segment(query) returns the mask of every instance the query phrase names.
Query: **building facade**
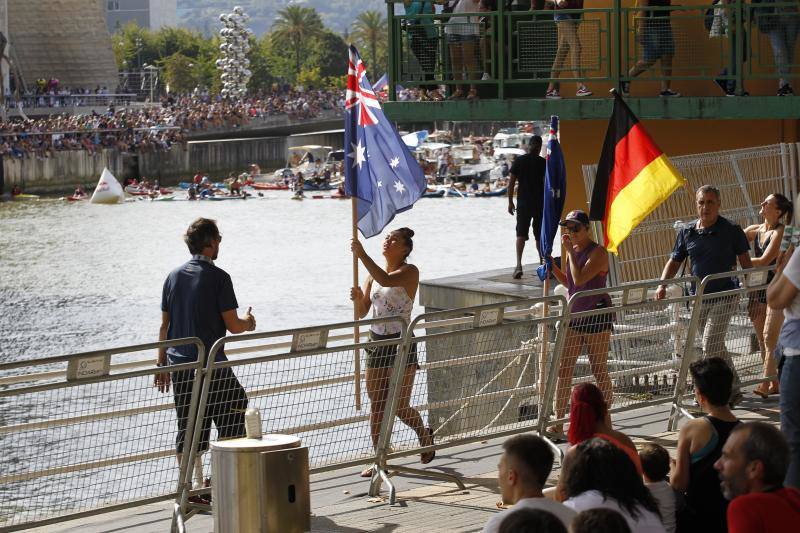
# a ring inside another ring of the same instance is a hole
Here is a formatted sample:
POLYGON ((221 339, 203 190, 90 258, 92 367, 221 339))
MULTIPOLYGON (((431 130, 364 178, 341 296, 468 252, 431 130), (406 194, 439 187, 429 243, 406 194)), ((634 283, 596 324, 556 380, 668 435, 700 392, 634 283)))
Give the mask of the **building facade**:
POLYGON ((116 32, 130 22, 135 22, 139 27, 156 30, 162 27, 177 25, 177 0, 104 0, 108 30, 112 33, 116 32))

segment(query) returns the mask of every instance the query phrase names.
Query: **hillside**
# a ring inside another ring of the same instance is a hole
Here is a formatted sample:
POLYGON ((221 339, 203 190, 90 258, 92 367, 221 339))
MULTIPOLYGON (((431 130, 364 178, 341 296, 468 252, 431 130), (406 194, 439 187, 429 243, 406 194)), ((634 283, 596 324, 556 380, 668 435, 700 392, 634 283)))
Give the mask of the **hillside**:
POLYGON ((292 0, 225 0, 178 0, 178 17, 180 26, 202 31, 208 34, 219 27, 218 17, 220 13, 230 11, 234 5, 241 5, 251 17, 250 26, 257 37, 269 30, 274 22, 277 11, 291 3, 299 4, 315 8, 320 14, 325 24, 334 31, 341 33, 348 29, 358 14, 369 9, 385 11, 386 5, 382 0, 292 0))

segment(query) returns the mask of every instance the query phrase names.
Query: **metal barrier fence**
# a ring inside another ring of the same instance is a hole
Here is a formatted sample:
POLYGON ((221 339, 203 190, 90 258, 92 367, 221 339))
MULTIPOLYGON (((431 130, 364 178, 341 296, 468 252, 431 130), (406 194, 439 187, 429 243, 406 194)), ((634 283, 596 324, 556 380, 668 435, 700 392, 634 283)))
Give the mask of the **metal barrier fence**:
POLYGON ((749 5, 742 0, 726 4, 685 6, 587 8, 579 10, 558 10, 559 14, 573 19, 555 21, 553 10, 515 11, 498 1, 497 10, 471 13, 399 15, 394 12, 396 0, 387 0, 390 42, 389 69, 391 99, 396 99, 395 86, 480 84, 503 98, 506 86, 520 83, 569 81, 582 82, 609 80, 617 85, 637 79, 662 80, 715 80, 720 86, 706 85, 709 95, 742 94, 748 79, 767 78, 789 80, 796 66, 798 11, 794 2, 749 5), (637 63, 647 67, 632 78, 630 72, 637 63))
POLYGON ((290 330, 225 337, 216 342, 210 351, 196 413, 198 427, 192 443, 189 463, 192 467, 183 472, 184 492, 177 502, 181 515, 186 518, 205 506, 188 503, 188 497, 211 492, 204 482, 211 477, 210 454, 204 453, 213 437, 208 428, 213 418, 217 438, 232 438, 244 436, 244 409, 255 406, 262 412, 263 432, 296 435, 309 448, 310 472, 315 473, 373 462, 381 417, 376 413, 370 426, 370 415, 376 411, 376 403, 388 395, 388 366, 402 347, 407 324, 399 318, 343 323, 290 330), (397 337, 353 342, 352 332, 356 326, 382 331, 386 327, 401 331, 397 337), (345 340, 333 333, 349 331, 351 339, 345 340), (230 360, 216 360, 223 349, 230 360), (365 389, 361 389, 361 372, 364 376, 365 389))
POLYGON ((764 380, 763 345, 753 341, 753 323, 760 324, 766 278, 774 266, 709 276, 701 282, 693 277, 670 279, 666 299, 654 299, 660 279, 579 293, 569 298, 554 296, 424 314, 408 325, 399 319, 372 320, 221 338, 212 348, 206 362, 199 339, 186 339, 0 365, 0 404, 7 404, 0 432, 0 530, 11 531, 174 498, 178 523, 209 505, 188 498, 210 492, 205 480, 211 477, 208 441, 244 435, 244 408, 257 406, 263 414, 263 432, 297 435, 309 447, 312 473, 372 464, 371 495, 386 481, 392 502, 396 496, 389 473, 410 473, 462 483, 457 477, 394 464, 400 458, 529 431, 547 435, 566 420, 567 395, 574 384, 595 379, 617 412, 672 402, 669 427, 673 428, 680 416, 692 416, 686 406, 688 365, 699 356, 722 355, 731 361, 744 387, 764 380), (174 397, 156 392, 152 377, 164 370, 149 362, 120 360, 120 355, 192 343, 201 353, 198 362, 169 367, 185 416, 189 451, 181 454, 179 469, 174 457, 178 428, 174 397), (355 326, 398 334, 354 341, 355 326), (721 278, 738 278, 739 286, 723 292, 707 292, 721 278), (223 349, 228 360, 217 360, 223 349))
MULTIPOLYGON (((17 374, 0 389, 0 405, 4 405, 0 433, 0 531, 12 531, 175 498, 179 493, 179 468, 175 455, 175 412, 172 395, 159 393, 154 386, 154 376, 162 371, 155 364, 152 352, 160 348, 194 345, 200 356, 197 362, 172 367, 176 372, 202 369, 204 348, 199 338, 188 338, 0 365, 0 375, 17 374), (142 368, 111 373, 111 362, 123 359, 125 355, 144 351, 151 352, 151 362, 142 368), (19 375, 21 368, 29 372, 19 375)), ((201 375, 196 372, 196 379, 188 383, 184 395, 187 405, 197 401, 201 375)), ((187 421, 187 435, 193 431, 193 418, 187 421)))
MULTIPOLYGON (((759 222, 759 204, 771 193, 781 193, 790 198, 795 198, 797 185, 798 148, 793 144, 783 143, 750 148, 671 157, 670 161, 689 182, 664 201, 636 228, 620 247, 619 255, 609 256, 609 282, 612 287, 632 281, 659 277, 675 241, 676 231, 681 223, 687 223, 697 218, 695 199, 695 190, 706 183, 713 183, 721 192, 721 215, 743 227, 759 222)), ((584 165, 583 170, 586 198, 592 197, 597 165, 584 165)), ((602 227, 597 223, 595 235, 602 235, 602 227)))
POLYGON ((668 426, 670 430, 675 430, 679 416, 695 417, 684 404, 684 400, 691 396, 692 391, 689 376, 689 365, 700 358, 721 357, 730 365, 734 373, 734 381, 731 403, 736 404, 741 398, 743 388, 761 383, 766 379, 777 380, 777 372, 769 345, 773 348, 783 320, 782 312, 769 310, 766 304, 766 285, 775 271, 775 265, 727 273, 716 274, 705 277, 697 289, 698 311, 692 318, 692 323, 686 342, 687 355, 680 370, 675 389, 674 402, 668 426), (767 322, 767 312, 772 315, 767 322))
POLYGON ((563 348, 557 355, 550 369, 544 404, 546 410, 540 421, 539 431, 543 435, 562 435, 564 422, 568 421, 567 408, 572 387, 578 383, 594 380, 603 393, 613 413, 672 402, 676 378, 685 354, 686 341, 697 298, 688 292, 688 285, 698 282, 697 278, 685 277, 667 281, 653 280, 576 293, 570 299, 563 348), (655 300, 655 291, 660 284, 667 284, 667 299, 655 300), (549 416, 555 402, 553 418, 549 416))
POLYGON ((534 430, 538 418, 541 389, 537 383, 540 366, 546 366, 560 348, 564 336, 557 327, 566 309, 566 301, 562 295, 423 314, 413 321, 405 337, 404 357, 397 360, 393 371, 389 406, 383 423, 370 494, 376 494, 382 480, 389 485, 391 502, 395 500, 395 490, 389 479, 390 473, 410 473, 452 481, 464 488, 457 476, 387 464, 394 459, 420 453, 423 458, 436 450, 502 436, 534 430), (426 414, 427 421, 422 432, 420 412, 426 414), (424 334, 414 336, 414 330, 424 330, 424 334), (399 427, 396 418, 405 423, 399 427))

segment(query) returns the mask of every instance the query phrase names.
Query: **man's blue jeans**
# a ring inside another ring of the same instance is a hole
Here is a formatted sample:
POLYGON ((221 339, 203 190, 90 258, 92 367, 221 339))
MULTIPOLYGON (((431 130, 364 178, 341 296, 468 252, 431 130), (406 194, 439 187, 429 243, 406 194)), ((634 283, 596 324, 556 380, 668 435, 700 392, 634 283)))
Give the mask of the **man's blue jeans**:
POLYGON ((780 413, 781 429, 790 446, 790 463, 784 485, 793 487, 800 488, 800 356, 790 356, 784 358, 780 379, 780 413))

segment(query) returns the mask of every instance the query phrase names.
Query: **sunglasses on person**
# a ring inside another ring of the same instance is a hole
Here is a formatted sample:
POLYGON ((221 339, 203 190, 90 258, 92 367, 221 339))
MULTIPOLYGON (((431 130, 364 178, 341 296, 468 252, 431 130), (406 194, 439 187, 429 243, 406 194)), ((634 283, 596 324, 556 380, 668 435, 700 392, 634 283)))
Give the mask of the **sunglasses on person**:
POLYGON ((583 225, 579 224, 565 224, 564 227, 568 233, 576 233, 580 232, 583 227, 583 225))

